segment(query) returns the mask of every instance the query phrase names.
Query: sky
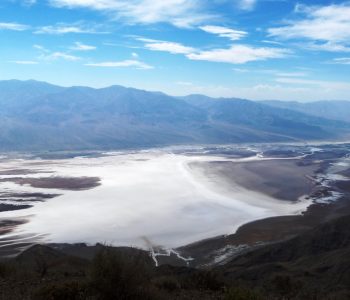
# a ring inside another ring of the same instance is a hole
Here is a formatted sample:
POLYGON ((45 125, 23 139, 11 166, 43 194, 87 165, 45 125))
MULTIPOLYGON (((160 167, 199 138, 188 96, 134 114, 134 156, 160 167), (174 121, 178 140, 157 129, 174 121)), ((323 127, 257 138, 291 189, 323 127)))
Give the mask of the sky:
POLYGON ((0 80, 13 79, 27 80, 34 79, 64 86, 83 85, 97 88, 113 85, 120 85, 155 91, 161 91, 172 95, 203 94, 214 97, 235 97, 256 100, 269 100, 273 99, 293 101, 340 100, 350 100, 350 1, 335 1, 315 0, 311 1, 267 0, 0 0, 0 80))

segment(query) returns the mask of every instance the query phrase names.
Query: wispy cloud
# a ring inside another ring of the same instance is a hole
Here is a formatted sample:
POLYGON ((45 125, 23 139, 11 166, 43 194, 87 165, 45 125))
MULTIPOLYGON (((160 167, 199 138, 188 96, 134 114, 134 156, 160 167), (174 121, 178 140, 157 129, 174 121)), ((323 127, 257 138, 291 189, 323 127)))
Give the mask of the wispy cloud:
POLYGON ((174 54, 182 54, 190 60, 198 60, 216 62, 236 64, 243 64, 248 62, 262 60, 285 57, 291 53, 289 49, 262 47, 251 47, 253 46, 239 44, 233 45, 229 48, 205 50, 198 49, 175 42, 163 41, 140 37, 136 37, 136 40, 144 42, 144 47, 149 50, 154 51, 162 51, 174 54))
POLYGON ((80 57, 72 55, 62 52, 55 52, 45 55, 41 55, 40 58, 46 60, 56 60, 61 59, 69 61, 77 61, 81 59, 80 57))
POLYGON ((202 51, 198 53, 192 53, 187 55, 188 58, 192 60, 201 60, 206 61, 227 63, 236 64, 243 64, 249 62, 270 59, 277 58, 281 58, 285 57, 290 54, 290 51, 286 49, 275 48, 259 47, 253 47, 245 45, 233 45, 229 48, 225 49, 215 49, 206 51, 202 51))
POLYGON ((208 25, 204 26, 198 27, 202 30, 209 33, 219 35, 217 36, 228 38, 232 40, 238 40, 246 36, 248 33, 244 31, 239 30, 235 30, 230 28, 219 26, 208 25))
POLYGON ((298 4, 295 9, 296 13, 303 16, 303 19, 291 20, 287 21, 286 25, 268 29, 269 35, 283 39, 300 39, 300 38, 313 41, 310 48, 313 48, 317 50, 322 50, 340 52, 348 51, 348 47, 350 43, 350 2, 346 2, 342 4, 336 4, 325 6, 307 6, 298 4))
POLYGON ((305 77, 309 75, 305 72, 277 72, 276 75, 282 77, 305 77))
POLYGON ((17 60, 15 61, 11 61, 11 63, 13 63, 21 65, 35 65, 39 63, 37 61, 23 60, 17 60))
POLYGON ((0 30, 5 30, 20 31, 24 31, 30 29, 30 26, 23 24, 11 22, 5 23, 7 22, 1 22, 0 25, 0 30))
POLYGON ((86 8, 107 13, 113 18, 122 19, 130 23, 148 24, 159 23, 169 23, 179 27, 190 27, 211 19, 215 16, 205 12, 206 1, 192 0, 107 0, 50 0, 51 5, 56 7, 77 8, 86 8))
POLYGON ((246 73, 250 72, 250 70, 241 68, 233 68, 233 71, 240 73, 246 73))
POLYGON ((50 51, 41 45, 36 44, 32 46, 34 47, 32 48, 34 48, 42 52, 49 53, 47 52, 51 52, 50 51))
POLYGON ((196 50, 192 47, 186 46, 180 43, 167 41, 163 41, 144 38, 137 38, 137 40, 144 42, 144 47, 149 50, 155 51, 159 51, 168 52, 174 54, 187 54, 192 53, 196 50))
POLYGON ((309 85, 322 87, 326 89, 350 89, 350 83, 346 82, 334 81, 330 81, 318 80, 299 78, 276 78, 276 82, 289 84, 298 85, 304 85, 308 86, 309 85))
POLYGON ((250 11, 254 9, 256 5, 257 1, 258 0, 240 0, 236 1, 238 2, 237 4, 239 8, 243 10, 250 11))
POLYGON ((261 42, 263 43, 275 45, 283 45, 283 43, 277 41, 269 40, 262 40, 261 42))
POLYGON ((33 32, 36 34, 50 34, 54 35, 71 34, 106 34, 107 32, 99 30, 99 26, 86 24, 76 23, 72 24, 58 23, 60 24, 45 26, 41 26, 43 27, 38 28, 33 32))
POLYGON ((333 63, 337 64, 341 64, 350 65, 350 57, 344 57, 340 58, 337 58, 333 59, 333 63))
POLYGON ((96 50, 97 48, 97 47, 90 45, 84 44, 80 42, 75 42, 74 46, 73 46, 69 49, 76 51, 89 51, 96 50))
POLYGON ((339 52, 350 52, 350 46, 345 45, 343 44, 330 42, 322 43, 318 43, 312 42, 310 43, 305 43, 300 46, 304 46, 302 47, 312 50, 320 51, 339 52))
POLYGON ((51 51, 48 49, 40 45, 33 45, 34 48, 38 50, 39 50, 40 54, 38 58, 40 60, 52 61, 61 59, 69 61, 77 61, 81 59, 82 58, 68 53, 57 51, 51 51))
POLYGON ((123 61, 114 61, 95 63, 91 63, 85 64, 86 66, 95 67, 118 68, 122 68, 133 67, 137 69, 153 69, 154 67, 143 62, 136 60, 125 60, 123 61))

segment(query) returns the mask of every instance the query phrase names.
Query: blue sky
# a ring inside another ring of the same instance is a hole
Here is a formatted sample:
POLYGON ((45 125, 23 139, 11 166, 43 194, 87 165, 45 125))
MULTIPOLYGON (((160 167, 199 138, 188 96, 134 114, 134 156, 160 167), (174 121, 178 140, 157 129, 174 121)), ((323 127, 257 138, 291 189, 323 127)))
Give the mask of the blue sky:
POLYGON ((308 101, 337 99, 350 100, 350 1, 336 1, 237 0, 2 0, 0 4, 0 79, 33 79, 46 81, 64 86, 81 85, 101 87, 117 84, 149 90, 158 90, 174 95, 199 93, 217 97, 238 97, 258 100, 271 99, 308 101))

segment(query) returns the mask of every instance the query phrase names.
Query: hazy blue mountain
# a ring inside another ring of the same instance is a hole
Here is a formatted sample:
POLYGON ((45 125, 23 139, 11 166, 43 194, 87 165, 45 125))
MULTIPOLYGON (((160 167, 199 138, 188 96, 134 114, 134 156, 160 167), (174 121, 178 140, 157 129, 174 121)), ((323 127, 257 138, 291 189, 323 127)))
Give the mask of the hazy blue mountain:
POLYGON ((99 89, 84 87, 74 87, 64 88, 37 81, 1 81, 0 86, 0 150, 40 150, 103 149, 157 146, 173 144, 210 143, 261 142, 340 138, 350 131, 350 127, 348 123, 312 116, 302 113, 241 99, 215 99, 199 95, 177 98, 157 92, 151 92, 118 86, 99 89))
POLYGON ((317 116, 330 119, 343 121, 350 122, 350 101, 334 101, 336 100, 328 101, 322 101, 303 103, 298 102, 294 101, 288 102, 272 100, 270 101, 263 101, 263 103, 272 106, 282 108, 290 109, 311 115, 317 116))
POLYGON ((23 104, 29 100, 33 98, 38 97, 57 92, 64 90, 64 88, 46 83, 32 80, 27 81, 11 80, 4 81, 0 81, 0 101, 1 111, 6 107, 7 109, 12 106, 17 107, 23 100, 23 104))
MULTIPOLYGON (((291 109, 286 108, 272 107, 260 102, 255 102, 243 99, 232 98, 220 98, 216 99, 205 96, 197 95, 192 95, 181 98, 188 103, 207 110, 210 120, 239 124, 282 135, 304 138, 316 138, 319 133, 322 139, 321 129, 326 131, 332 128, 336 128, 340 129, 348 126, 342 121, 330 120, 323 117, 314 116, 291 109)), ((350 113, 350 109, 347 111, 350 113)))

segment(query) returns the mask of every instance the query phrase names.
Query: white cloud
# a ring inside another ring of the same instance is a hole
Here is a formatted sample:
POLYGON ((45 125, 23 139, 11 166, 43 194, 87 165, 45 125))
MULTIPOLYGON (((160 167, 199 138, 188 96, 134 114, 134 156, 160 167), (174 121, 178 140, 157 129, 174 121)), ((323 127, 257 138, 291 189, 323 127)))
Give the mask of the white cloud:
POLYGON ((320 51, 339 52, 350 52, 350 46, 347 46, 342 44, 330 42, 319 44, 321 43, 309 43, 301 45, 302 46, 308 49, 313 50, 320 51))
POLYGON ((276 78, 275 81, 281 83, 293 84, 310 85, 322 85, 323 82, 321 81, 314 80, 308 79, 292 78, 288 78, 282 77, 280 78, 276 78))
POLYGON ((240 73, 246 73, 250 72, 250 70, 241 68, 233 68, 233 71, 240 73))
POLYGON ((178 27, 190 27, 194 25, 199 24, 205 21, 213 18, 213 16, 202 11, 205 6, 205 4, 203 0, 148 0, 50 0, 51 5, 56 7, 79 8, 85 8, 105 12, 115 18, 122 19, 130 23, 134 23, 149 24, 162 22, 172 24, 178 27))
POLYGON ((47 52, 51 52, 49 50, 42 46, 37 44, 36 44, 32 46, 34 47, 32 48, 34 48, 42 52, 49 53, 47 52))
POLYGON ((73 61, 77 61, 81 59, 81 57, 80 57, 63 52, 59 52, 59 51, 54 52, 40 45, 33 45, 34 48, 38 50, 39 50, 40 54, 38 58, 39 60, 52 61, 62 59, 62 60, 73 61))
POLYGON ((276 78, 276 82, 289 84, 296 85, 306 85, 317 86, 321 87, 326 90, 328 89, 337 90, 335 89, 344 90, 350 90, 350 83, 346 82, 331 81, 315 80, 310 79, 292 78, 276 78))
POLYGON ((220 26, 216 26, 208 25, 206 26, 201 26, 200 29, 206 32, 218 35, 218 36, 228 38, 232 40, 238 40, 245 37, 247 34, 247 32, 238 30, 236 30, 229 28, 220 26))
POLYGON ((330 51, 348 51, 348 46, 350 43, 350 2, 346 2, 342 4, 336 4, 325 6, 313 6, 297 5, 294 11, 298 14, 302 14, 303 19, 293 20, 288 20, 285 26, 268 29, 269 35, 283 39, 296 39, 301 38, 317 42, 318 43, 312 44, 314 49, 330 51))
POLYGON ((282 58, 291 53, 290 50, 278 48, 260 47, 253 47, 245 45, 233 45, 229 48, 223 49, 201 50, 175 42, 163 41, 139 37, 135 39, 145 43, 144 48, 154 51, 162 51, 174 54, 182 54, 191 60, 201 60, 206 61, 239 64, 243 64, 252 61, 264 60, 272 58, 282 58))
POLYGON ((71 46, 71 50, 80 51, 89 51, 96 50, 96 47, 94 46, 84 44, 80 42, 75 42, 75 44, 72 48, 71 46))
POLYGON ((261 48, 252 47, 245 45, 233 45, 227 49, 215 49, 206 51, 202 51, 198 53, 191 53, 186 56, 192 60, 202 60, 207 61, 228 63, 235 64, 243 64, 248 62, 255 61, 270 59, 275 58, 282 58, 287 56, 291 52, 286 49, 259 47, 261 48))
POLYGON ((257 2, 257 0, 238 0, 238 7, 243 10, 250 11, 254 9, 257 2))
POLYGON ((278 76, 283 77, 304 77, 308 75, 306 72, 280 72, 275 74, 278 76))
POLYGON ((120 68, 127 67, 134 67, 138 69, 153 69, 154 67, 152 66, 137 60, 125 60, 123 61, 115 61, 107 62, 93 63, 85 64, 86 66, 97 67, 120 68))
POLYGON ((69 24, 59 23, 61 24, 40 27, 33 33, 37 34, 51 34, 55 35, 70 34, 104 34, 107 32, 102 32, 98 30, 97 26, 91 26, 83 24, 76 23, 74 24, 69 24))
POLYGON ((180 44, 180 43, 165 41, 160 41, 148 39, 140 38, 138 38, 138 40, 146 42, 144 46, 146 48, 153 51, 159 51, 168 52, 174 54, 188 54, 194 52, 195 50, 194 48, 180 44))
POLYGON ((27 25, 22 24, 18 23, 14 23, 10 22, 9 23, 3 22, 1 23, 0 24, 0 30, 5 30, 20 31, 24 31, 29 29, 30 27, 27 25))
POLYGON ((40 59, 47 60, 56 60, 61 59, 69 61, 77 61, 81 59, 80 57, 72 55, 62 52, 55 52, 48 54, 44 54, 39 57, 40 59))
POLYGON ((18 60, 16 61, 10 61, 13 63, 23 65, 35 65, 39 63, 36 61, 22 60, 18 60))
POLYGON ((274 45, 283 45, 283 43, 275 41, 269 40, 262 40, 261 42, 274 45))
POLYGON ((337 58, 333 59, 333 63, 339 64, 343 64, 350 65, 350 57, 345 57, 341 58, 337 58))
POLYGON ((139 56, 136 52, 132 52, 131 55, 133 58, 138 58, 139 56))

